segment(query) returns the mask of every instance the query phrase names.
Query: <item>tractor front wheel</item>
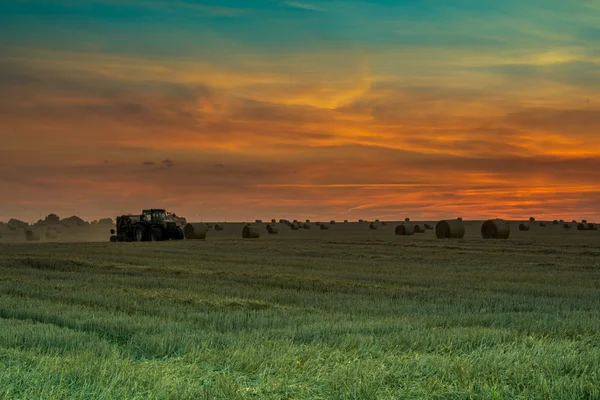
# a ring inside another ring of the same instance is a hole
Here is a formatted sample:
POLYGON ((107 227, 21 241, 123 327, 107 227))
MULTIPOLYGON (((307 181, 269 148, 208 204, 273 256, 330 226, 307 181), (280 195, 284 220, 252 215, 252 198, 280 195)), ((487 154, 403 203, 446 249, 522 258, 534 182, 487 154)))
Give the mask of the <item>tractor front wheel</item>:
POLYGON ((177 240, 183 240, 185 237, 183 229, 181 227, 177 227, 175 238, 177 240))
POLYGON ((154 227, 156 228, 152 228, 150 232, 150 240, 153 241, 162 241, 163 239, 163 234, 162 229, 154 227))
POLYGON ((143 225, 137 225, 135 229, 135 241, 138 242, 143 242, 148 240, 148 229, 143 225))

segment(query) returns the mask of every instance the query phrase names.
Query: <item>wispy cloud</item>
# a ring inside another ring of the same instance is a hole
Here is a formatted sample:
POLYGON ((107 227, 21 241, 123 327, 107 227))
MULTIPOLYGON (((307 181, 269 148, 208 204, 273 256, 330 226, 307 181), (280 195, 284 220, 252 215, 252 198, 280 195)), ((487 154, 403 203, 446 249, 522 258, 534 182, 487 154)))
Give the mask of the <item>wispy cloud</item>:
POLYGON ((321 8, 309 3, 293 1, 284 1, 280 4, 290 7, 304 10, 313 11, 323 11, 323 8, 321 8))

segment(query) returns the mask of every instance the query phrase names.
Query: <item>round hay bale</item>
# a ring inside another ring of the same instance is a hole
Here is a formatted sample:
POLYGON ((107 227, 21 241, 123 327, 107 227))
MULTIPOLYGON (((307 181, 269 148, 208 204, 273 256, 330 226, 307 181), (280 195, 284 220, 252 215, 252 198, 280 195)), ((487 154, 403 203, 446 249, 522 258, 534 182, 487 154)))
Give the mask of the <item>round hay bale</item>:
POLYGON ((565 223, 565 222, 562 218, 561 220, 560 218, 559 223, 565 223))
POLYGON ((559 221, 557 220, 553 220, 553 224, 556 225, 560 224, 559 223, 559 221))
POLYGON ((363 219, 359 219, 358 221, 359 223, 363 223, 365 221, 363 219))
POLYGON ((425 223, 427 224, 424 224, 424 228, 427 230, 431 230, 433 229, 433 225, 429 224, 425 223))
POLYGON ((540 227, 545 227, 548 225, 546 223, 542 222, 539 223, 540 227))
POLYGON ((376 223, 372 222, 371 224, 370 222, 369 229, 374 230, 378 228, 378 225, 376 223))
POLYGON ((214 230, 217 231, 222 231, 224 230, 224 226, 221 224, 215 224, 214 226, 214 230))
POLYGON ((410 218, 408 217, 406 217, 404 221, 406 222, 410 222, 410 218))
POLYGON ((330 223, 332 225, 336 223, 336 221, 335 220, 331 220, 330 223))
POLYGON ((54 229, 48 229, 45 233, 45 237, 48 239, 56 239, 58 236, 58 231, 57 231, 54 229))
POLYGON ((588 221, 584 219, 581 221, 581 222, 585 224, 587 224, 588 221))
POLYGON ((414 225, 414 233, 425 233, 425 229, 424 227, 417 224, 418 225, 414 225))
POLYGON ((388 225, 387 222, 383 221, 381 223, 382 226, 387 226, 388 225))
POLYGON ((453 220, 445 220, 439 221, 436 225, 435 229, 436 233, 436 237, 439 239, 452 238, 456 238, 460 239, 464 237, 465 233, 465 228, 463 222, 458 219, 453 220))
POLYGON ((290 225, 291 230, 299 230, 300 228, 299 224, 296 222, 295 222, 290 225))
POLYGON ((39 235, 36 234, 36 233, 29 229, 28 228, 25 232, 25 236, 27 241, 39 241, 40 239, 39 235))
POLYGON ((321 230, 328 230, 329 228, 330 227, 324 224, 321 224, 320 227, 321 230))
POLYGON ((256 226, 248 225, 243 228, 242 234, 242 238, 247 239, 256 239, 260 237, 260 233, 258 228, 256 226))
POLYGON ((293 222, 294 223, 298 223, 298 220, 294 219, 293 222))
POLYGON ((278 228, 272 224, 268 224, 266 227, 268 234, 278 234, 279 232, 278 228))
POLYGON ((258 224, 262 223, 262 220, 258 219, 254 221, 256 222, 254 223, 258 223, 258 224))
POLYGON ((276 219, 272 219, 271 222, 273 224, 275 224, 277 222, 276 219))
POLYGON ((457 220, 462 221, 463 221, 463 218, 462 217, 458 217, 457 220))
POLYGON ((573 219, 572 224, 577 224, 578 223, 575 219, 574 221, 573 219))
POLYGON ((399 225, 395 228, 395 233, 396 235, 407 236, 414 235, 415 233, 415 228, 416 227, 411 224, 405 224, 407 223, 399 225))
POLYGON ((305 229, 311 229, 311 227, 309 223, 304 223, 303 225, 302 223, 302 228, 305 229))
POLYGON ((530 225, 527 223, 523 223, 519 224, 519 230, 522 231, 529 231, 530 229, 530 225))
POLYGON ((531 222, 535 222, 535 218, 534 217, 530 217, 529 220, 531 222))
POLYGON ((279 222, 281 224, 286 224, 287 222, 288 221, 284 219, 280 219, 279 222))
POLYGON ((566 223, 563 225, 564 229, 571 229, 571 224, 566 223))
POLYGON ((588 230, 592 230, 594 231, 598 230, 598 225, 594 223, 588 223, 588 230))
POLYGON ((346 218, 344 221, 344 223, 348 223, 349 222, 346 218))
POLYGON ((309 224, 311 222, 310 219, 306 219, 305 222, 307 224, 309 224))
POLYGON ((203 223, 188 223, 183 227, 185 239, 192 240, 202 240, 206 239, 207 234, 208 230, 208 226, 203 223))
POLYGON ((589 227, 587 223, 582 223, 584 222, 577 224, 577 230, 583 231, 585 230, 589 230, 589 227))
POLYGON ((484 222, 481 227, 481 234, 484 239, 507 239, 510 235, 510 226, 506 220, 500 219, 491 219, 484 222))

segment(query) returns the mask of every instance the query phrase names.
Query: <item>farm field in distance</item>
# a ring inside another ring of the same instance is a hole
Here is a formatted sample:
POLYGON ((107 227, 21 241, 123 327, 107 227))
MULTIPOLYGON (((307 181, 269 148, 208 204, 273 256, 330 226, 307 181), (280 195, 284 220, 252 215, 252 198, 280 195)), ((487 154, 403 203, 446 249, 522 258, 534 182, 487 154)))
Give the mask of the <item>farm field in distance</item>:
POLYGON ((366 223, 334 224, 325 232, 316 228, 293 232, 281 225, 279 235, 268 235, 262 227, 260 240, 241 240, 242 224, 226 224, 223 232, 210 231, 207 240, 146 243, 108 243, 109 231, 65 233, 79 242, 64 240, 29 243, 7 234, 0 242, 0 398, 244 399, 598 399, 600 395, 600 231, 564 230, 562 224, 520 232, 513 221, 509 240, 482 240, 479 231, 480 221, 466 221, 467 235, 461 240, 436 240, 434 231, 403 237, 394 235, 395 222, 371 231, 366 223))

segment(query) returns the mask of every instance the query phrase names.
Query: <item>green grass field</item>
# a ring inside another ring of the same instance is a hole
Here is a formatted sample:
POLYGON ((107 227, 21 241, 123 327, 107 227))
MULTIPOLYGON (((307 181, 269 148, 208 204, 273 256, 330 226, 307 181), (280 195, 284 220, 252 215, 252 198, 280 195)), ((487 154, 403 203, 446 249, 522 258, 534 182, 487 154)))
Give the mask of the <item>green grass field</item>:
POLYGON ((469 223, 467 236, 461 240, 436 240, 432 231, 411 237, 393 236, 394 225, 371 231, 357 224, 337 224, 328 231, 282 231, 280 235, 242 241, 240 225, 227 225, 224 232, 211 232, 207 241, 148 243, 19 243, 6 237, 0 245, 0 398, 15 399, 169 399, 469 399, 600 399, 600 232, 567 231, 554 226, 513 233, 508 241, 479 240, 478 223, 469 223))

